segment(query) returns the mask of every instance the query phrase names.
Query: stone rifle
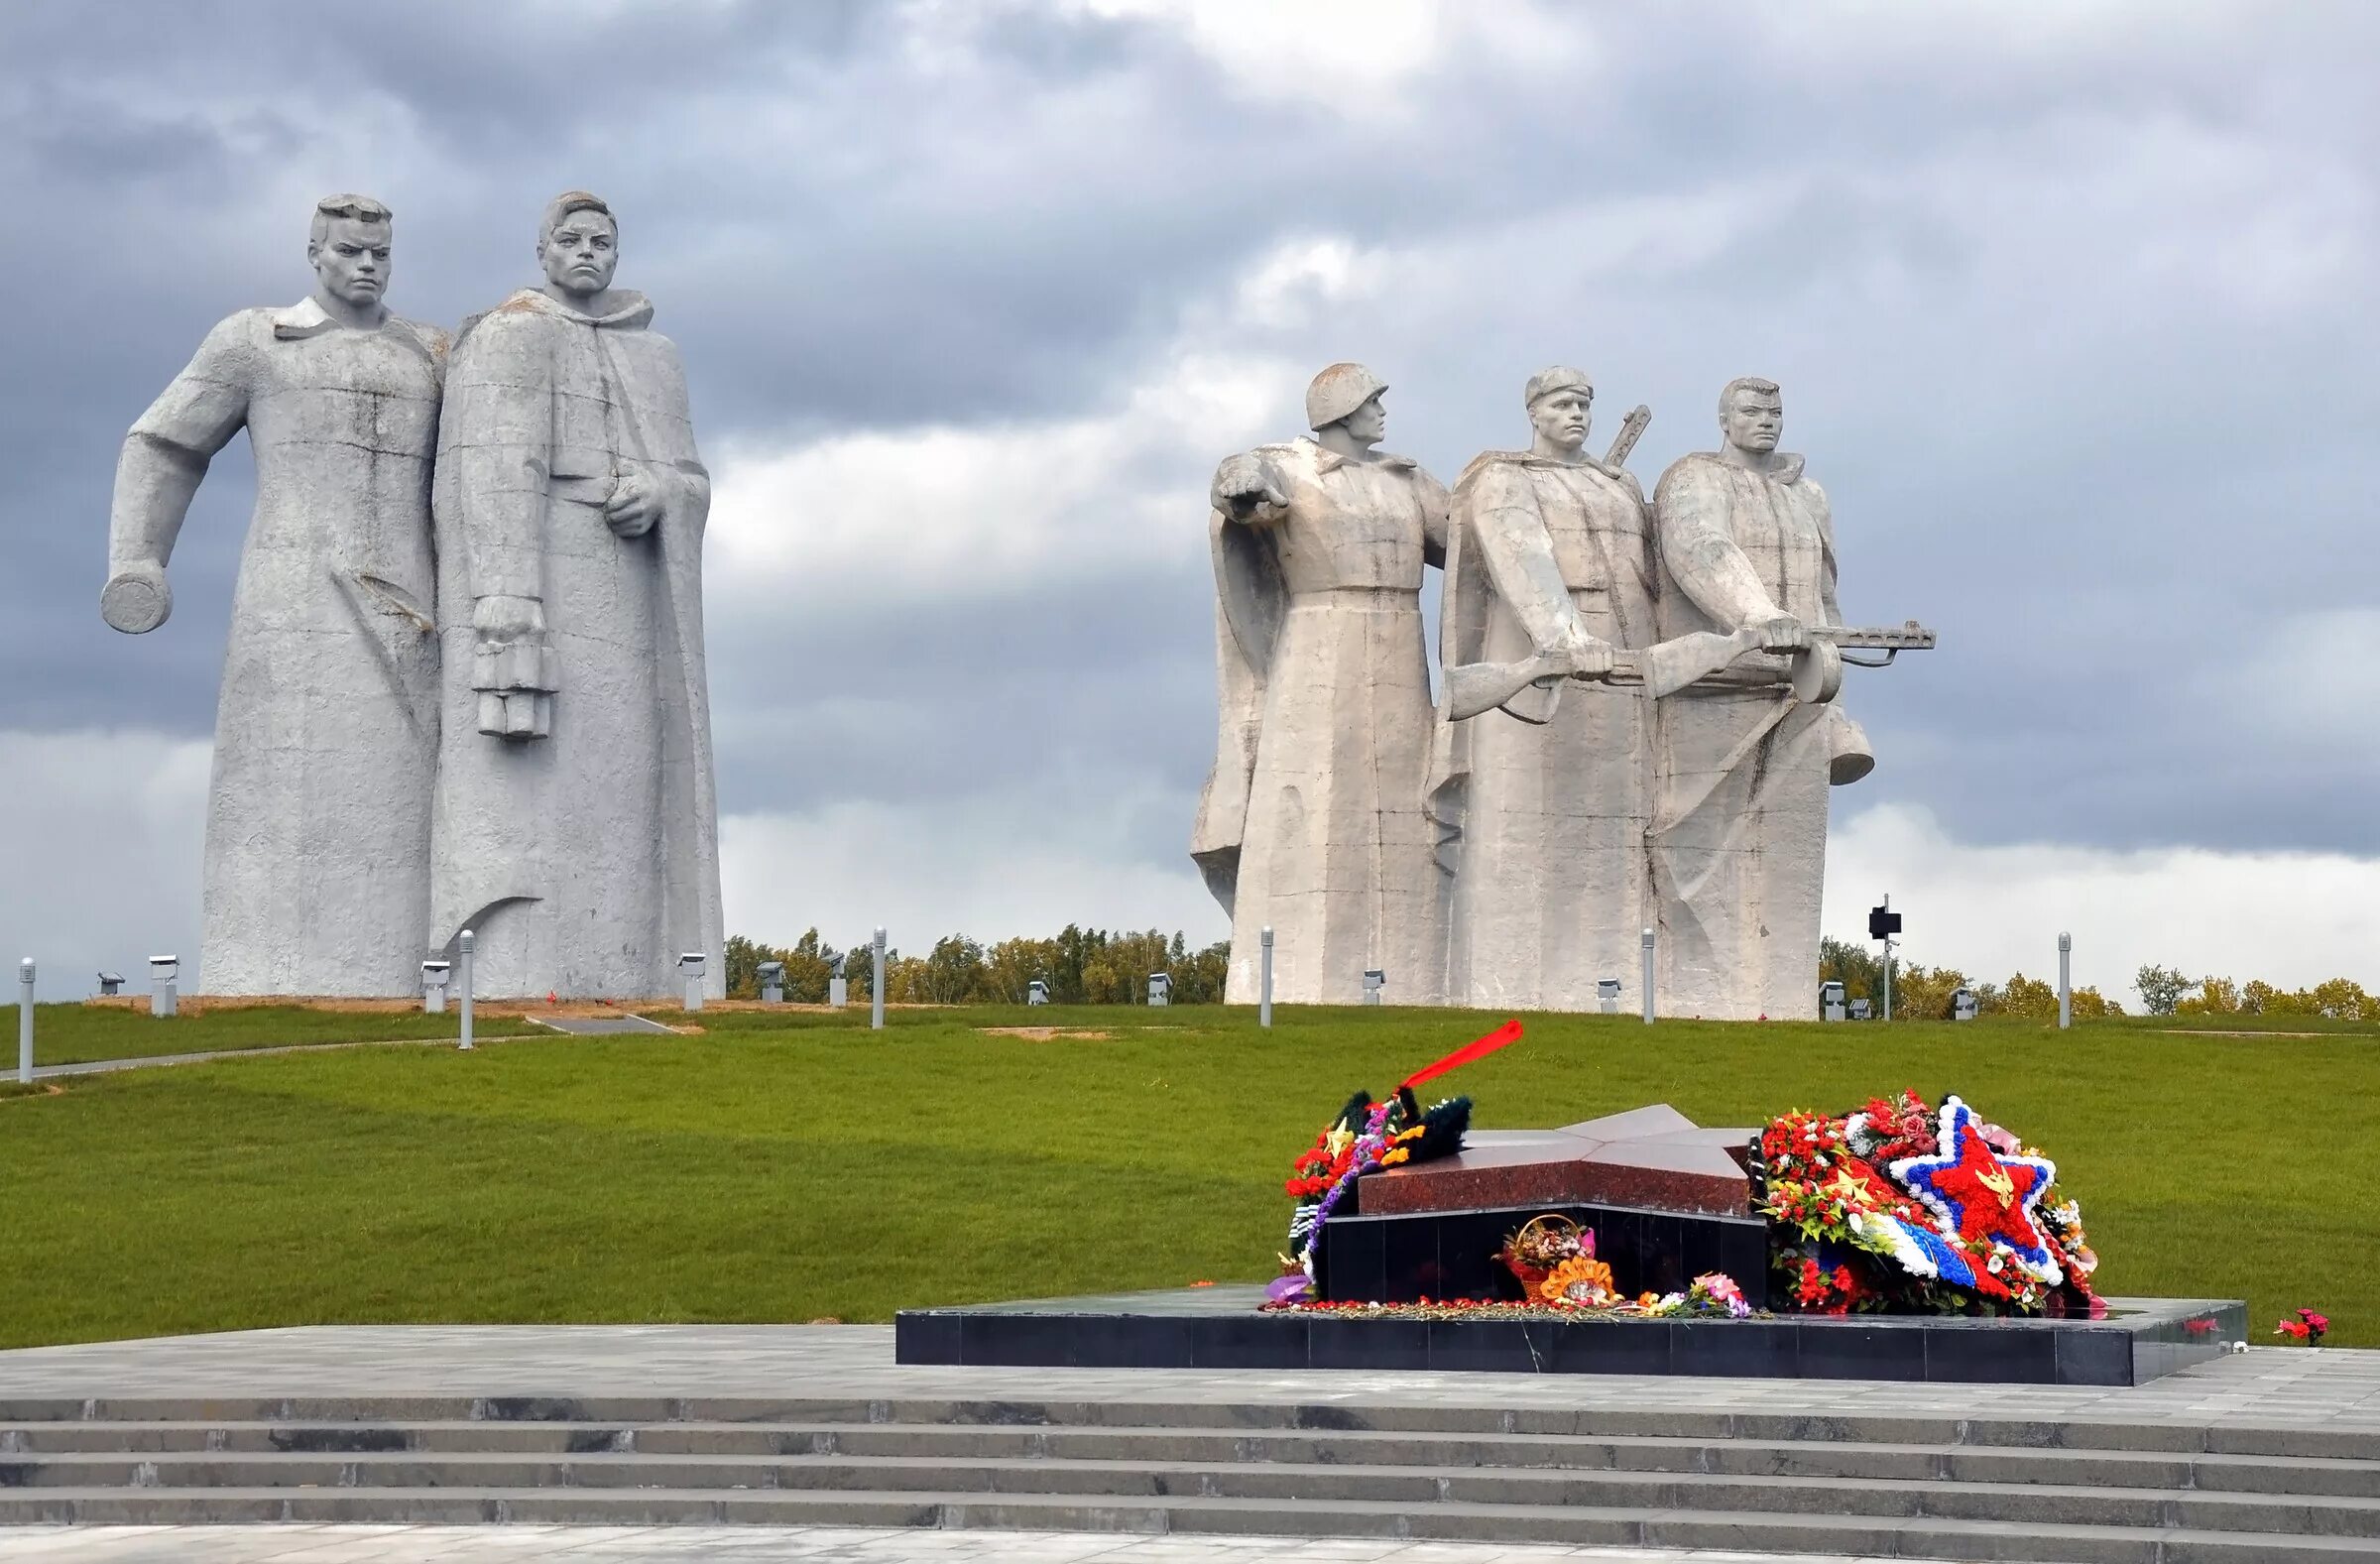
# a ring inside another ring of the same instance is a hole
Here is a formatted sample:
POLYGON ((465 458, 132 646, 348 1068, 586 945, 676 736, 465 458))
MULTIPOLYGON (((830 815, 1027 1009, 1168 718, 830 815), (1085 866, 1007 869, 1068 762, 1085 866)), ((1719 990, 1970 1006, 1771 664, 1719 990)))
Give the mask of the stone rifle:
MULTIPOLYGON (((1562 654, 1548 653, 1509 662, 1481 662, 1447 667, 1444 694, 1451 720, 1465 720, 1500 706, 1531 684, 1549 688, 1565 677, 1617 684, 1642 684, 1656 700, 1726 669, 1743 656, 1761 651, 1759 630, 1748 629, 1729 634, 1708 632, 1686 635, 1636 651, 1615 651, 1610 671, 1605 675, 1572 674, 1562 654)), ((1883 666, 1903 650, 1929 650, 1937 645, 1936 633, 1911 620, 1898 629, 1805 626, 1812 648, 1796 655, 1788 676, 1797 696, 1814 702, 1831 699, 1839 686, 1841 658, 1813 656, 1821 648, 1883 651, 1886 657, 1876 662, 1853 660, 1858 665, 1883 666)))

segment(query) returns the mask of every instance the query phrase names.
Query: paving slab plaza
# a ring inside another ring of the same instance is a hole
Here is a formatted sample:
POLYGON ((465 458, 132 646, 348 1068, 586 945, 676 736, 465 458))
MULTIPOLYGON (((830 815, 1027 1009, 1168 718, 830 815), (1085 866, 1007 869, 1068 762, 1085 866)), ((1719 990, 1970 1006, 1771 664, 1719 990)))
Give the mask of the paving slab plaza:
MULTIPOLYGON (((0 1351, 0 1397, 386 1398, 408 1396, 850 1397, 857 1399, 1039 1400, 1693 1410, 1822 1416, 1844 1413, 2380 1431, 2380 1352, 2255 1348, 2133 1388, 1568 1376, 1056 1370, 895 1366, 890 1326, 312 1327, 0 1351)), ((89 1564, 149 1561, 305 1560, 309 1564, 489 1558, 851 1561, 980 1560, 987 1564, 1533 1564, 1554 1560, 1754 1562, 1770 1554, 1408 1541, 830 1528, 288 1525, 0 1528, 0 1559, 89 1564)), ((1797 1564, 1830 1564, 1821 1555, 1795 1554, 1797 1564)))
MULTIPOLYGON (((894 1530, 813 1527, 325 1526, 142 1526, 0 1528, 0 1559, 55 1564, 409 1564, 546 1559, 621 1564, 1788 1564, 1774 1555, 1722 1552, 1324 1539, 1172 1537, 1121 1538, 1112 1534, 894 1530)), ((1843 1556, 1796 1554, 1789 1564, 1885 1564, 1843 1556)))

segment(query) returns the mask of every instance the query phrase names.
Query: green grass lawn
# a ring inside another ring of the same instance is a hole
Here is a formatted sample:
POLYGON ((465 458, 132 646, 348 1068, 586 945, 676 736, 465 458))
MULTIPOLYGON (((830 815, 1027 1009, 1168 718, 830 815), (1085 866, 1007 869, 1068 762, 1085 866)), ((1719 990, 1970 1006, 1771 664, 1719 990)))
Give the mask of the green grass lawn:
MULTIPOLYGON (((458 1036, 457 1014, 342 1012, 295 1005, 224 1008, 161 1019, 139 1010, 76 1003, 35 1004, 36 1066, 171 1054, 335 1042, 416 1039, 458 1036)), ((0 1007, 0 1072, 13 1079, 16 1065, 19 1006, 0 1007)), ((476 1035, 521 1034, 536 1029, 516 1021, 482 1017, 475 1025, 476 1035)))
MULTIPOLYGON (((369 1049, 261 1058, 77 1080, 63 1094, 0 1099, 0 1345, 316 1322, 883 1320, 907 1305, 1266 1277, 1289 1211, 1278 1185, 1289 1159, 1354 1087, 1377 1090, 1502 1020, 1477 1013, 1284 1010, 1268 1034, 1245 1011, 1173 1010, 895 1011, 883 1034, 848 1016, 706 1016, 702 1037, 529 1039, 477 1049, 369 1049), (982 1034, 987 1023, 1104 1028, 1110 1038, 1038 1041, 982 1034)), ((1954 1090, 2047 1148, 2084 1210, 2111 1292, 2249 1297, 2259 1332, 2300 1304, 2329 1313, 2337 1345, 2380 1344, 2380 1041, 2179 1036, 2129 1026, 1712 1024, 1547 1016, 1517 1044, 1439 1083, 1475 1096, 1480 1128, 1539 1127, 1666 1100, 1707 1125, 1748 1125, 1791 1107, 1844 1109, 1885 1089, 1954 1090)))

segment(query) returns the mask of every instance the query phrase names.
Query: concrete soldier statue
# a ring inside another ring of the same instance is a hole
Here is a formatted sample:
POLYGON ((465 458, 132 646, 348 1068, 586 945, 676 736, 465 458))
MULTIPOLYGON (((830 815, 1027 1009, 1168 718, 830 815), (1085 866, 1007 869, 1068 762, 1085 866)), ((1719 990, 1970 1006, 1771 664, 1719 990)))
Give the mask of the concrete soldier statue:
POLYGON ((1339 363, 1314 377, 1305 408, 1314 436, 1262 447, 1225 460, 1213 480, 1210 530, 1218 587, 1219 752, 1202 798, 1191 851, 1234 923, 1227 999, 1244 1004, 1257 999, 1260 928, 1276 933, 1274 998, 1284 1003, 1360 1003, 1366 970, 1380 970, 1398 1003, 1435 1004, 1443 995, 1445 878, 1436 867, 1423 794, 1434 721, 1419 600, 1425 565, 1443 561, 1448 496, 1414 461, 1373 451, 1384 431, 1383 382, 1360 364, 1339 363))
POLYGON ((1643 839, 1653 809, 1653 708, 1646 688, 1612 686, 1616 651, 1650 648, 1656 636, 1656 570, 1650 521, 1634 477, 1586 453, 1594 387, 1584 372, 1556 366, 1529 378, 1523 396, 1534 436, 1529 450, 1484 452, 1456 482, 1440 642, 1450 685, 1437 737, 1431 801, 1443 832, 1442 859, 1455 874, 1447 994, 1453 1003, 1481 1008, 1591 1010, 1600 978, 1619 976, 1634 989, 1640 930, 1652 914, 1643 839), (1483 712, 1467 710, 1462 667, 1541 659, 1553 676, 1527 683, 1483 712))
MULTIPOLYGON (((641 294, 613 288, 619 225, 601 198, 573 190, 546 206, 536 246, 546 285, 518 292, 458 334, 442 421, 436 489, 440 626, 445 645, 444 725, 436 805, 432 926, 439 941, 475 929, 478 987, 489 994, 645 998, 672 993, 679 953, 724 949, 701 600, 701 551, 711 484, 696 449, 678 349, 650 326, 654 308, 641 294)), ((723 997, 724 961, 711 960, 705 992, 723 997)))
POLYGON ((1659 1005, 1663 1013, 1719 1019, 1814 1019, 1829 782, 1856 781, 1874 765, 1863 732, 1832 701, 1841 679, 1836 551, 1828 500, 1804 472, 1804 457, 1778 452, 1783 403, 1776 383, 1747 377, 1729 383, 1720 398, 1721 450, 1684 456, 1665 473, 1655 491, 1656 534, 1665 582, 1659 599, 1661 635, 1745 633, 1766 649, 1665 701, 1660 726, 1660 805, 1647 838, 1660 913, 1659 1005))
POLYGON ((165 568, 209 460, 244 426, 257 462, 256 508, 243 545, 220 688, 206 829, 199 979, 208 994, 399 997, 415 992, 428 924, 431 779, 438 728, 430 492, 446 335, 390 313, 383 302, 391 269, 392 215, 383 203, 352 193, 322 199, 311 215, 306 254, 317 278, 313 294, 289 308, 247 308, 222 321, 126 437, 116 475, 102 615, 115 630, 139 635, 165 623, 172 606, 165 568))

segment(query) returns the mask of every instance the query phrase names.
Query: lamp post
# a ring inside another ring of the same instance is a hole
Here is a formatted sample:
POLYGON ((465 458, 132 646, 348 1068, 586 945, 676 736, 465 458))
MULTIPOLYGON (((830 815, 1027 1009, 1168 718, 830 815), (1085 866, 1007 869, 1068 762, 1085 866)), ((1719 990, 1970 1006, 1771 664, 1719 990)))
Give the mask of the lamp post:
POLYGON ((460 1026, 459 1049, 471 1050, 474 1046, 473 959, 475 936, 472 930, 464 929, 458 935, 460 1026))
POLYGON ((22 959, 20 970, 19 1082, 29 1086, 34 1078, 34 1017, 36 978, 36 963, 31 957, 22 959))
POLYGON ((887 944, 885 927, 879 926, 874 929, 872 944, 873 964, 871 1029, 882 1029, 885 1024, 886 954, 887 944))
POLYGON ((1269 1028, 1272 1024, 1273 969, 1274 934, 1271 925, 1261 927, 1259 939, 1260 955, 1259 1027, 1269 1028))
POLYGON ((2071 933, 2063 931, 2058 935, 2059 967, 2058 997, 2059 1001, 2058 1023, 2061 1029, 2071 1028, 2072 1018, 2071 979, 2071 960, 2072 942, 2071 933))
POLYGON ((1641 933, 1641 964, 1642 1020, 1647 1025, 1655 1022, 1655 969, 1656 937, 1654 927, 1644 926, 1641 933))

